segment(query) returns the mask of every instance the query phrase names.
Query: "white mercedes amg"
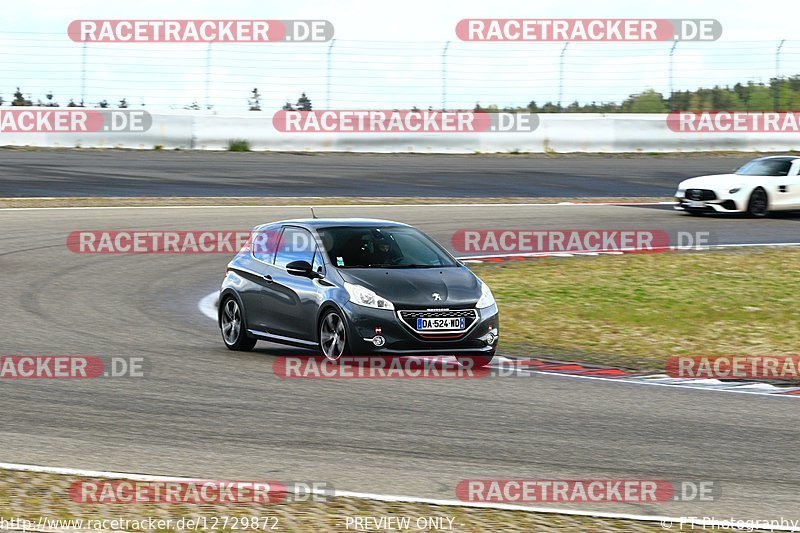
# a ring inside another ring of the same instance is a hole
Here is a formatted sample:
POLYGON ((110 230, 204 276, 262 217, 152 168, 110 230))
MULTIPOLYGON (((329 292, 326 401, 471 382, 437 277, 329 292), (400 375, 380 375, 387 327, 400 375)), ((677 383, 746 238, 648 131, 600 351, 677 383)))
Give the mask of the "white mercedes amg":
POLYGON ((757 158, 747 163, 732 174, 708 175, 688 179, 681 182, 675 195, 677 202, 675 209, 694 215, 705 213, 746 213, 754 217, 764 217, 771 211, 800 209, 800 156, 781 155, 757 158))

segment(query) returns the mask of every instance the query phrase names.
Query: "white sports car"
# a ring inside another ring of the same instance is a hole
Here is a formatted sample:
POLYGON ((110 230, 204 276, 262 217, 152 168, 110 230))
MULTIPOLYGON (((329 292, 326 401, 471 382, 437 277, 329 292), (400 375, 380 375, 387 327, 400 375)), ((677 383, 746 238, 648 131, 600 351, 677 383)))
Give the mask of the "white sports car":
POLYGON ((691 214, 712 213, 746 213, 754 217, 764 217, 771 211, 800 209, 800 156, 787 156, 762 157, 752 160, 731 174, 710 175, 691 178, 681 182, 675 195, 677 202, 674 208, 691 214))

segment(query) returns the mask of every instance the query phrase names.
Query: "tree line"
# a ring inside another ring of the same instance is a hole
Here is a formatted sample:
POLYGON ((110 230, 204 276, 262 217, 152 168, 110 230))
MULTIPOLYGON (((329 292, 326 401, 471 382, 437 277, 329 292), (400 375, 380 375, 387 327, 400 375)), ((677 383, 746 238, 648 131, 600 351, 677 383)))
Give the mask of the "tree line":
MULTIPOLYGON (((621 102, 600 102, 582 103, 575 101, 566 105, 549 101, 540 106, 534 99, 523 107, 499 107, 495 104, 483 106, 478 101, 473 110, 488 112, 583 113, 664 113, 684 110, 777 111, 800 110, 800 74, 786 78, 772 78, 768 84, 752 82, 738 83, 733 86, 715 86, 711 88, 699 88, 695 90, 677 91, 668 96, 651 89, 632 94, 621 102)), ((17 87, 11 106, 29 106, 60 107, 54 99, 52 91, 45 95, 45 100, 39 99, 36 104, 17 87)), ((295 103, 287 102, 280 109, 287 110, 312 111, 312 100, 303 92, 295 103)), ((247 110, 252 111, 262 111, 262 96, 257 88, 253 88, 247 101, 247 110)), ((83 101, 76 102, 72 98, 65 107, 86 107, 83 101)), ((190 110, 201 110, 201 106, 196 101, 183 108, 190 110)), ((94 107, 105 108, 110 107, 109 101, 103 100, 96 103, 94 107)), ((117 108, 128 108, 128 101, 124 98, 117 103, 117 108)), ((0 95, 0 106, 5 103, 0 95)), ((414 105, 411 110, 420 110, 414 105)))
POLYGON ((651 89, 631 95, 620 103, 610 102, 582 104, 576 101, 564 106, 551 102, 539 105, 533 100, 525 107, 507 107, 500 110, 495 104, 483 107, 478 102, 475 107, 476 111, 498 111, 552 113, 661 113, 688 110, 694 111, 713 110, 750 111, 784 111, 800 109, 800 75, 787 78, 773 78, 769 84, 750 82, 744 84, 738 83, 731 87, 714 86, 713 88, 699 88, 695 90, 677 91, 666 97, 661 93, 651 89))

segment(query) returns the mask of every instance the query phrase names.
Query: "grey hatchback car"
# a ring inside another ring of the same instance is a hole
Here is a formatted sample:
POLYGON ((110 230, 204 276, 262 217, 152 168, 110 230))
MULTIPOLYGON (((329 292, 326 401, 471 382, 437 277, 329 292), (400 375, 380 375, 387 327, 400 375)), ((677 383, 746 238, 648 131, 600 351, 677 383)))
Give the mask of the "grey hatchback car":
POLYGON ((320 350, 328 359, 336 360, 345 355, 454 355, 464 365, 485 366, 492 360, 498 343, 499 327, 498 309, 491 291, 480 279, 436 242, 414 227, 402 223, 372 219, 314 219, 275 222, 254 228, 250 242, 229 262, 220 293, 218 319, 224 343, 230 350, 252 350, 258 340, 320 350))

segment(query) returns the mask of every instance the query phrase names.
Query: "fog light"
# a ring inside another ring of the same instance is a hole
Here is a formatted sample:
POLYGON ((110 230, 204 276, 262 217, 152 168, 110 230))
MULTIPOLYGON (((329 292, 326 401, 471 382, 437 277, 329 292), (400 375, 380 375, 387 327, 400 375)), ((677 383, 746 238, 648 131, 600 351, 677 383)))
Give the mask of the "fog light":
POLYGON ((499 330, 491 325, 489 325, 488 332, 484 338, 486 343, 491 346, 496 342, 499 335, 499 330))
POLYGON ((384 345, 385 343, 385 339, 383 336, 377 335, 373 337, 372 342, 376 347, 380 347, 384 345))

